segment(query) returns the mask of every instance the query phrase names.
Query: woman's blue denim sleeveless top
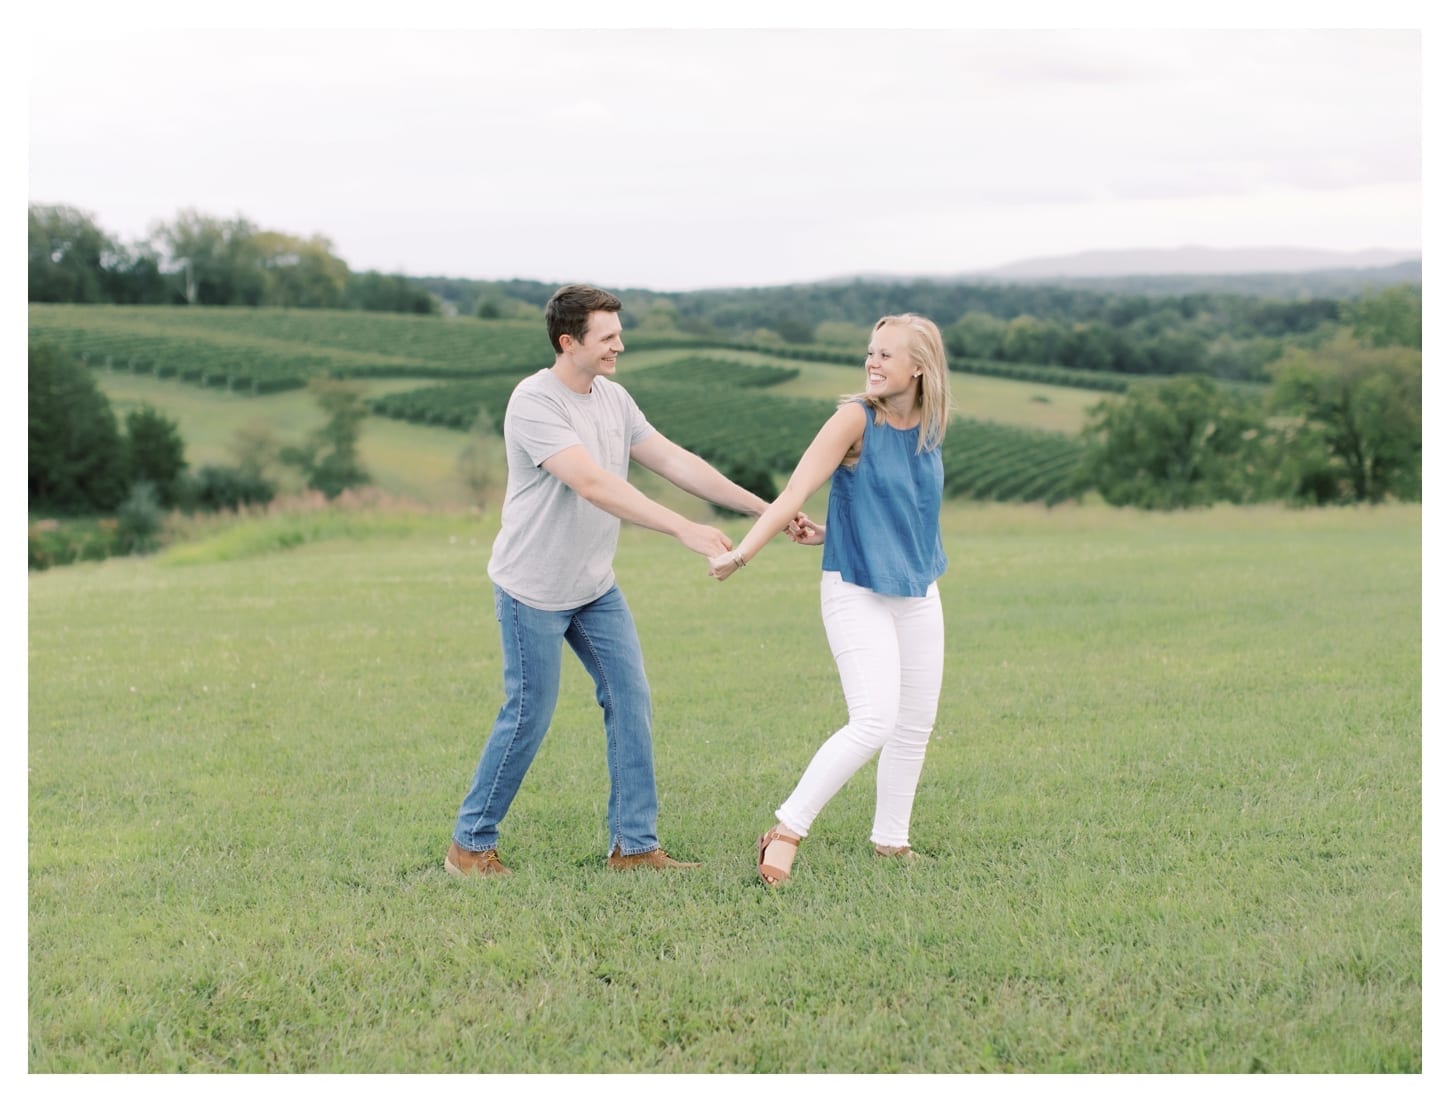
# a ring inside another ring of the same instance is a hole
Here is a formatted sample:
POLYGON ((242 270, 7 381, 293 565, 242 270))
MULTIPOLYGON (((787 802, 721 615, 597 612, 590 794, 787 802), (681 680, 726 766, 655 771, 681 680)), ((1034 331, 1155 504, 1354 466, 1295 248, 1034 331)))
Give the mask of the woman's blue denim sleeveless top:
POLYGON ((917 453, 919 429, 900 430, 875 422, 875 411, 863 401, 867 418, 859 460, 853 468, 839 467, 832 476, 822 570, 839 572, 844 580, 885 595, 921 597, 946 568, 946 559, 940 535, 940 512, 943 484, 943 466, 939 447, 917 453))

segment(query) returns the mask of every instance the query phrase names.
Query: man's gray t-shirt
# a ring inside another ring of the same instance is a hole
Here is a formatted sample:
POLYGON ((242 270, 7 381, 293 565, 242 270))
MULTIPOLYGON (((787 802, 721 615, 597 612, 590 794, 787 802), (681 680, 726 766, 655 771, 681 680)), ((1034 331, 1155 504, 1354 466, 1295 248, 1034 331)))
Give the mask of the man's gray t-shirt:
POLYGON ((583 606, 603 595, 614 585, 613 563, 621 521, 588 501, 542 468, 542 462, 571 446, 582 445, 602 469, 627 478, 631 449, 654 431, 626 389, 606 378, 595 377, 590 394, 580 394, 569 389, 547 368, 521 381, 511 395, 503 422, 508 474, 500 528, 487 568, 490 579, 517 601, 550 612, 583 606))

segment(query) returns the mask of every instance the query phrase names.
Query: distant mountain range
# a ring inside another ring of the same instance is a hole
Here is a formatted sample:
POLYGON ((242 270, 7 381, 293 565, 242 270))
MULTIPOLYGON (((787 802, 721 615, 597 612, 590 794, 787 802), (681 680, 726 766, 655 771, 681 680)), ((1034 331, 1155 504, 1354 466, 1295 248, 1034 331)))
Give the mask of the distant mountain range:
POLYGON ((818 281, 822 287, 857 283, 967 285, 1046 283, 1098 292, 1167 295, 1206 293, 1243 294, 1274 298, 1339 297, 1358 295, 1374 288, 1422 281, 1422 260, 1419 251, 1380 249, 1345 251, 1290 247, 1233 249, 1191 246, 1168 249, 1101 250, 1024 260, 989 269, 970 270, 951 275, 910 275, 869 272, 818 281))
POLYGON ((1024 281, 1135 276, 1234 275, 1381 268, 1421 259, 1418 251, 1379 249, 1344 251, 1304 248, 1216 248, 1192 246, 1166 249, 1099 250, 1068 255, 1030 259, 993 268, 965 273, 955 278, 1024 281))

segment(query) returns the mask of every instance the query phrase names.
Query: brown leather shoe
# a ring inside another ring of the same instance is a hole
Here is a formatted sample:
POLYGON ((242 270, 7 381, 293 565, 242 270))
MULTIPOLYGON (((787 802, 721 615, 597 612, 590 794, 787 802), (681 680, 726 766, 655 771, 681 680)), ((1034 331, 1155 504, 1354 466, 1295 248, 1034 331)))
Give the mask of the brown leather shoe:
POLYGON ((661 847, 641 854, 625 856, 621 854, 617 845, 607 860, 607 866, 611 869, 620 871, 641 868, 648 868, 653 870, 701 867, 699 862, 682 862, 671 858, 661 847))
POLYGON ((463 849, 455 841, 451 843, 444 862, 445 870, 452 875, 460 877, 472 875, 505 875, 511 872, 500 860, 497 850, 473 851, 463 849))

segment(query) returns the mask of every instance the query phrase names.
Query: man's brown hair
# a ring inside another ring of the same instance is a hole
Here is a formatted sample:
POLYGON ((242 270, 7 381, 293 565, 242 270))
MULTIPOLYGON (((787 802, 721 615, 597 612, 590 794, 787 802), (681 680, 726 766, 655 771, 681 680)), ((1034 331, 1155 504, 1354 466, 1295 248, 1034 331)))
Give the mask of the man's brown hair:
POLYGON ((547 331, 555 353, 562 352, 561 337, 567 334, 580 343, 585 339, 590 315, 595 312, 618 313, 622 306, 621 301, 611 293, 586 284, 570 284, 560 288, 552 295, 545 308, 547 331))

